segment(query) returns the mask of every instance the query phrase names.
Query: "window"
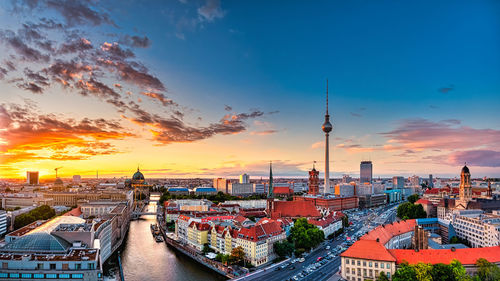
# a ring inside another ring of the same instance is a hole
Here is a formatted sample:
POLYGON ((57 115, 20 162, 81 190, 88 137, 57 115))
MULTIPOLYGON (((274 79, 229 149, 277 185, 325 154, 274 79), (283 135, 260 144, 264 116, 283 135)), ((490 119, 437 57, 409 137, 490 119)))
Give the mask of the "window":
POLYGON ((11 278, 19 278, 20 274, 18 273, 10 273, 9 276, 11 278))
POLYGON ((380 266, 380 268, 384 268, 384 263, 381 263, 380 266))
POLYGON ((23 273, 22 275, 21 273, 21 278, 28 278, 28 279, 32 278, 32 274, 28 273, 23 273))
POLYGON ((57 274, 47 274, 46 273, 45 278, 50 279, 57 279, 57 274))
POLYGON ((366 266, 366 261, 363 261, 363 266, 366 266))
POLYGON ((59 278, 68 279, 70 278, 70 274, 59 274, 59 278))
POLYGON ((44 278, 44 274, 35 273, 34 275, 33 273, 33 278, 38 279, 43 279, 44 278))
POLYGON ((36 268, 39 269, 39 270, 44 268, 43 263, 38 263, 36 268))
POLYGON ((357 262, 358 267, 359 266, 361 265, 361 264, 359 260, 357 262))
POLYGON ((56 264, 52 264, 51 262, 50 266, 50 270, 55 270, 56 268, 56 264))
POLYGON ((69 270, 69 264, 65 263, 62 264, 62 269, 65 270, 69 270))
POLYGON ((346 264, 349 264, 349 259, 345 259, 346 264))
POLYGON ((77 270, 81 270, 82 268, 80 263, 76 263, 75 265, 75 269, 77 270))
POLYGON ((378 268, 378 264, 379 263, 375 262, 375 268, 378 268))
POLYGON ((369 262, 369 267, 372 267, 372 262, 369 262))
POLYGON ((8 263, 6 262, 2 262, 2 269, 8 269, 8 263))

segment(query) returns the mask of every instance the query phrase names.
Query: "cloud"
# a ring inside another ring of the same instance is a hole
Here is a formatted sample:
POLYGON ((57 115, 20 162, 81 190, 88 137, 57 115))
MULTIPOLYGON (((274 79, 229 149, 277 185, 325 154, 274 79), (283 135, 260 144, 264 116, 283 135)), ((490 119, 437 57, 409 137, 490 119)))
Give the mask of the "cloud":
POLYGON ((21 56, 23 60, 31 62, 49 62, 50 56, 46 54, 43 54, 39 51, 27 45, 20 36, 16 35, 13 31, 8 30, 6 31, 0 31, 0 38, 6 45, 11 47, 17 54, 21 56))
POLYGON ((19 6, 24 6, 32 10, 48 8, 58 12, 65 20, 68 26, 85 25, 89 24, 95 26, 105 24, 115 25, 114 23, 110 18, 109 14, 101 10, 98 6, 92 5, 95 1, 77 0, 70 1, 60 0, 24 0, 14 7, 14 11, 20 12, 22 10, 19 6))
POLYGON ((472 166, 491 167, 500 167, 500 151, 486 150, 471 150, 467 151, 461 151, 452 153, 448 155, 448 161, 450 165, 460 165, 467 162, 467 164, 472 166))
POLYGON ((224 108, 225 111, 230 111, 228 112, 232 111, 232 107, 228 105, 225 105, 224 108))
POLYGON ((345 149, 347 152, 352 153, 356 153, 371 152, 375 150, 375 148, 371 147, 363 147, 359 144, 348 144, 342 143, 335 146, 337 148, 345 149))
POLYGON ((201 21, 206 21, 211 22, 218 18, 223 18, 225 14, 225 11, 221 9, 221 5, 220 0, 206 0, 204 5, 197 9, 198 13, 198 14, 201 21))
POLYGON ((113 43, 104 42, 101 46, 101 50, 106 52, 111 59, 116 60, 122 60, 135 57, 135 55, 131 50, 127 49, 122 49, 117 42, 113 43))
POLYGON ((135 36, 125 35, 120 39, 119 43, 129 46, 137 48, 147 48, 151 46, 151 40, 146 36, 142 37, 134 35, 135 36))
POLYGON ((140 94, 151 98, 157 100, 161 102, 163 106, 166 106, 176 104, 170 99, 166 98, 166 97, 164 94, 152 92, 141 92, 140 94))
POLYGON ((396 129, 388 132, 380 133, 385 137, 389 138, 388 142, 391 149, 410 149, 414 150, 433 149, 442 149, 446 150, 457 149, 468 149, 480 147, 485 147, 496 148, 500 142, 500 130, 488 129, 479 129, 463 126, 459 126, 460 121, 455 119, 436 122, 425 119, 417 118, 419 119, 407 119, 400 121, 396 129))
POLYGON ((451 91, 454 90, 454 85, 450 85, 449 87, 443 87, 438 89, 439 92, 445 94, 446 94, 451 91))
POLYGON ((139 87, 153 89, 159 91, 166 91, 164 84, 156 77, 148 73, 147 69, 144 68, 139 65, 124 61, 115 61, 99 59, 97 63, 102 66, 106 67, 111 70, 117 72, 120 79, 124 81, 132 83, 139 87))
POLYGON ((82 52, 93 49, 93 47, 90 41, 84 38, 80 38, 76 39, 71 41, 72 42, 63 43, 61 47, 60 47, 58 51, 60 54, 64 54, 82 52))
POLYGON ((357 113, 351 112, 350 111, 351 116, 356 117, 362 117, 362 115, 357 113))
POLYGON ((256 135, 261 136, 274 134, 278 132, 278 130, 264 130, 262 131, 254 131, 249 133, 252 135, 256 135))
POLYGON ((135 135, 123 128, 117 120, 93 119, 86 118, 77 120, 54 114, 42 114, 36 113, 37 109, 33 104, 27 104, 23 106, 16 104, 0 104, 0 151, 5 155, 4 159, 13 162, 18 162, 36 159, 53 159, 62 160, 87 159, 89 154, 77 152, 83 149, 90 148, 95 150, 95 155, 102 153, 110 154, 114 147, 106 141, 124 139, 135 135))
POLYGON ((311 148, 315 149, 320 148, 324 148, 325 146, 325 142, 323 141, 319 141, 314 143, 311 145, 311 148))
POLYGON ((43 88, 36 84, 31 82, 27 82, 25 83, 21 83, 17 84, 18 87, 24 90, 30 91, 31 92, 35 94, 39 94, 43 93, 43 88))

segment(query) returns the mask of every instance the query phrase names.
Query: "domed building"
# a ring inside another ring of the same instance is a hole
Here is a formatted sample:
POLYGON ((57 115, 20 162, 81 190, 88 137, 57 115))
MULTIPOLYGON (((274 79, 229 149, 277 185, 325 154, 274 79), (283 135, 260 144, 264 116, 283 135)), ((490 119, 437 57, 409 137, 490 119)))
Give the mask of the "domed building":
POLYGON ((149 188, 153 186, 147 182, 143 174, 138 167, 136 172, 133 175, 131 179, 127 179, 125 182, 125 186, 129 188, 149 188))
POLYGON ((61 178, 57 177, 55 181, 54 180, 53 188, 52 186, 53 191, 65 191, 65 187, 63 182, 61 178))

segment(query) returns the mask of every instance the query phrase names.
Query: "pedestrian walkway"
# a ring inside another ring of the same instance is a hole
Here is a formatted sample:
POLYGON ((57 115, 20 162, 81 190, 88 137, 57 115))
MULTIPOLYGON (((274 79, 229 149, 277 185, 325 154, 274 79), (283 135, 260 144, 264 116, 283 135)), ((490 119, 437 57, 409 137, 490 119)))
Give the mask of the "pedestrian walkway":
POLYGON ((337 281, 341 280, 341 276, 337 273, 333 275, 326 281, 337 281))

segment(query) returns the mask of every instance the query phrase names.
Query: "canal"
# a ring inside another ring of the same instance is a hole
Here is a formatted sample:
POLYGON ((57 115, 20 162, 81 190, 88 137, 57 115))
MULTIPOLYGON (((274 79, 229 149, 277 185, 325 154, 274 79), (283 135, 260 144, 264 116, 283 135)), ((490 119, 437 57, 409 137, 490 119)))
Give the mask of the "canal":
MULTIPOLYGON (((160 243, 156 242, 153 237, 150 229, 150 225, 156 222, 156 216, 150 215, 143 216, 138 220, 131 221, 129 231, 121 251, 121 257, 125 281, 161 280, 172 281, 198 281, 225 280, 225 278, 197 263, 180 253, 176 252, 167 246, 164 242, 160 243)), ((117 272, 117 254, 109 258, 104 267, 104 272, 108 280, 114 280, 117 272)), ((145 211, 152 212, 156 212, 156 203, 159 198, 153 195, 145 211)))

